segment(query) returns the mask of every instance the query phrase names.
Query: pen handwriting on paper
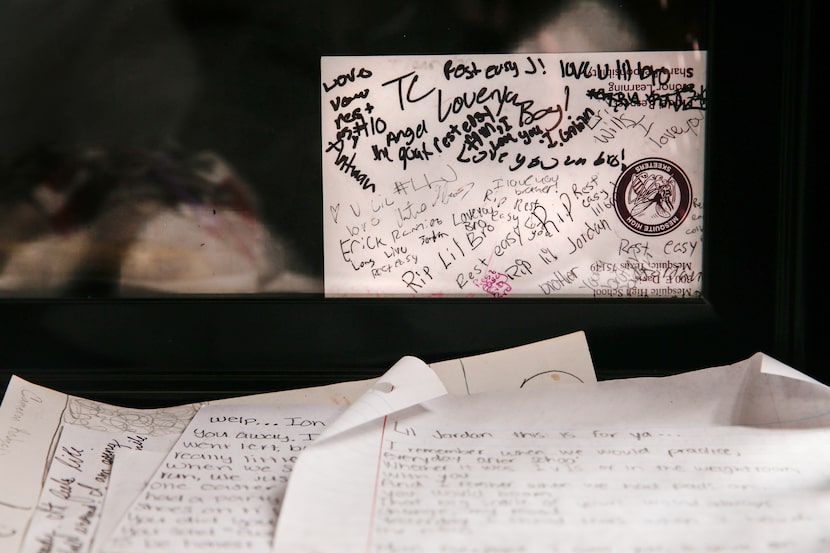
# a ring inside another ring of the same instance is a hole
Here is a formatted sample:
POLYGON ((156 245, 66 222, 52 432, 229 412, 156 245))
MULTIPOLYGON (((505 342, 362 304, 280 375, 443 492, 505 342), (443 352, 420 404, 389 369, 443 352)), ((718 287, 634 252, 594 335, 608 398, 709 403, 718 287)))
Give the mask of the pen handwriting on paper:
POLYGON ((203 408, 194 418, 116 530, 108 551, 199 551, 209 548, 221 548, 251 551, 268 551, 285 489, 298 455, 326 429, 330 407, 275 408, 268 406, 237 406, 230 408, 216 405, 203 408))
POLYGON ((387 425, 379 464, 372 532, 373 547, 378 551, 419 534, 418 528, 428 527, 444 536, 458 536, 489 529, 538 529, 582 532, 633 526, 678 532, 680 541, 702 528, 728 528, 734 524, 763 525, 816 524, 820 522, 809 509, 783 510, 771 490, 788 490, 792 478, 804 474, 798 462, 767 458, 766 450, 754 444, 678 431, 656 429, 498 430, 426 427, 396 420, 387 425))
POLYGON ((5 427, 2 435, 0 435, 0 456, 8 454, 15 444, 23 444, 31 433, 25 428, 27 416, 32 407, 43 403, 43 399, 36 393, 25 388, 20 390, 19 396, 14 399, 13 409, 10 418, 12 423, 5 427))
MULTIPOLYGON (((323 58, 322 109, 327 291, 418 296, 447 295, 476 296, 485 294, 498 299, 517 295, 568 295, 603 297, 699 297, 702 286, 701 218, 685 220, 686 200, 682 204, 664 190, 656 203, 646 194, 639 204, 632 198, 632 213, 640 229, 668 229, 664 237, 650 237, 652 259, 637 262, 689 262, 692 266, 675 274, 660 274, 660 282, 650 273, 595 275, 590 266, 599 260, 616 264, 618 272, 627 255, 619 241, 639 242, 616 208, 615 184, 636 163, 657 153, 687 170, 700 171, 706 112, 705 63, 688 53, 323 58), (628 284, 616 287, 606 285, 613 277, 628 284), (675 208, 684 210, 674 221, 675 208)), ((693 183, 698 197, 702 191, 700 178, 693 183)))
POLYGON ((189 405, 159 409, 147 409, 141 410, 124 408, 86 400, 81 398, 70 397, 64 417, 64 423, 95 430, 117 432, 133 432, 148 436, 162 436, 181 433, 198 409, 199 405, 189 405))
POLYGON ((690 79, 694 77, 694 67, 675 67, 657 66, 639 61, 634 63, 629 59, 617 59, 610 63, 595 63, 589 60, 569 61, 560 61, 559 65, 561 76, 577 79, 584 78, 595 78, 603 81, 610 79, 629 81, 644 81, 652 86, 668 85, 674 75, 690 79))

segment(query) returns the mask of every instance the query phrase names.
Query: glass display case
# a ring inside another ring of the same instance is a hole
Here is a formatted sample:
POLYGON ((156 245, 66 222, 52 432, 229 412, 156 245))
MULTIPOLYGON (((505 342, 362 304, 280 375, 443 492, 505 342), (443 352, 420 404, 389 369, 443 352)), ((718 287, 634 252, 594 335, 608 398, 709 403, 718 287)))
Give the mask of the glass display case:
POLYGON ((803 154, 807 84, 809 1, 782 6, 779 14, 700 0, 604 1, 283 2, 165 1, 108 3, 85 0, 67 6, 43 0, 0 7, 0 34, 7 44, 0 59, 5 84, 0 89, 0 282, 4 370, 66 391, 113 400, 150 403, 312 385, 376 375, 405 353, 432 361, 498 349, 585 329, 600 378, 672 372, 731 362, 761 349, 798 365, 805 351, 798 333, 805 320, 803 231, 808 174, 791 170, 803 154), (757 29, 774 27, 761 45, 750 42, 757 29))

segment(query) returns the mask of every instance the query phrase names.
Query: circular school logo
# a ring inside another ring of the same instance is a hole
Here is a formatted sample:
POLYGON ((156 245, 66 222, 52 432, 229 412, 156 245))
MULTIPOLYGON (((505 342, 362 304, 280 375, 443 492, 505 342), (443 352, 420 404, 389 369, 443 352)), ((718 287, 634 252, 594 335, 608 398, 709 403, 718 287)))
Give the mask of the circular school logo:
POLYGON ((675 163, 659 158, 646 158, 633 163, 621 174, 616 183, 614 193, 615 209, 620 220, 631 230, 641 235, 652 236, 662 235, 670 232, 684 221, 690 210, 692 199, 692 191, 690 181, 684 172, 675 163))

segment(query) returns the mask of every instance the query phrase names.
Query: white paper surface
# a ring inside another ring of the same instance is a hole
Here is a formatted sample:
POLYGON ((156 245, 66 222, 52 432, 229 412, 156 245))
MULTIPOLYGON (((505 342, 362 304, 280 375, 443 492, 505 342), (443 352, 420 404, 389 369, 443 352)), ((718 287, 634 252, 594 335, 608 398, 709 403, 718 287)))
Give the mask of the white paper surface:
POLYGON ((202 407, 139 496, 99 550, 108 553, 127 553, 135 551, 269 551, 283 494, 296 458, 312 441, 336 435, 386 415, 447 393, 434 370, 417 358, 405 356, 347 408, 309 404, 277 407, 272 405, 218 404, 202 407))
POLYGON ((325 289, 327 295, 436 296, 480 296, 697 297, 702 289, 702 253, 706 51, 647 52, 339 57, 321 58, 321 88, 325 289))
POLYGON ((139 451, 161 440, 137 434, 125 433, 115 436, 70 425, 62 428, 60 438, 54 451, 36 509, 31 519, 20 549, 20 553, 39 553, 45 551, 71 551, 77 553, 88 551, 94 539, 102 514, 116 451, 124 449, 139 451))
POLYGON ((17 551, 39 496, 52 445, 58 430, 57 420, 66 405, 66 396, 13 377, 8 385, 0 410, 0 474, 4 475, 2 479, 2 493, 0 497, 0 551, 17 551))
MULTIPOLYGON (((53 450, 62 428, 76 426, 101 432, 101 445, 105 446, 108 440, 130 432, 166 440, 172 445, 202 404, 192 404, 160 409, 133 409, 107 404, 69 395, 34 384, 13 375, 9 383, 0 408, 0 474, 14 474, 16 478, 4 478, 0 484, 0 550, 17 551, 36 505, 53 450)), ((596 380, 584 333, 580 332, 511 349, 508 354, 497 352, 475 357, 479 363, 494 354, 507 363, 513 361, 533 372, 562 368, 562 360, 567 360, 567 370, 586 380, 596 380)), ((377 378, 316 387, 228 398, 205 403, 214 405, 287 404, 327 404, 345 406, 360 398, 381 380, 377 378)), ((515 373, 489 369, 481 372, 469 363, 466 371, 461 362, 440 362, 437 373, 443 382, 457 393, 469 393, 482 387, 515 387, 515 373)), ((108 530, 113 524, 106 513, 102 523, 108 530)))
POLYGON ((761 371, 765 356, 759 355, 741 363, 662 378, 641 378, 581 385, 443 397, 310 447, 295 467, 277 529, 274 552, 356 551, 451 551, 459 553, 486 551, 762 551, 821 552, 830 545, 830 499, 825 488, 830 478, 830 395, 824 386, 761 371))
POLYGON ((763 373, 784 376, 812 383, 821 386, 826 386, 826 385, 788 366, 773 358, 767 356, 763 358, 762 363, 761 370, 763 373))
POLYGON ((104 448, 113 439, 121 439, 130 434, 142 436, 154 441, 167 442, 166 448, 172 445, 198 409, 198 404, 159 409, 134 409, 116 406, 72 396, 34 384, 14 376, 10 380, 0 408, 0 434, 5 435, 0 441, 0 474, 14 475, 14 478, 3 478, 0 487, 0 550, 17 551, 21 545, 27 525, 34 512, 60 435, 66 427, 94 431, 99 441, 97 447, 104 448))
POLYGON ((411 356, 405 356, 394 365, 369 389, 326 427, 320 439, 326 439, 376 419, 446 394, 447 390, 434 370, 421 360, 411 356))
POLYGON ((92 546, 91 551, 98 553, 109 538, 135 499, 140 495, 167 454, 169 447, 163 451, 119 449, 115 454, 115 460, 113 464, 104 504, 104 508, 92 546))
POLYGON ((304 404, 282 406, 226 403, 203 406, 115 528, 98 542, 97 550, 106 553, 127 553, 135 551, 269 551, 284 490, 297 457, 311 442, 361 426, 367 422, 444 394, 446 390, 433 370, 417 358, 404 357, 384 374, 377 382, 345 410, 339 406, 304 404))
POLYGON ((584 332, 580 331, 566 335, 499 351, 429 364, 431 368, 438 374, 450 394, 463 395, 498 390, 506 390, 572 383, 597 382, 596 375, 584 332))
POLYGON ((283 494, 293 466, 300 453, 323 432, 326 427, 341 411, 340 407, 325 405, 299 405, 278 407, 270 405, 209 405, 201 408, 107 541, 101 544, 100 551, 107 553, 190 551, 255 552, 269 550, 283 494))

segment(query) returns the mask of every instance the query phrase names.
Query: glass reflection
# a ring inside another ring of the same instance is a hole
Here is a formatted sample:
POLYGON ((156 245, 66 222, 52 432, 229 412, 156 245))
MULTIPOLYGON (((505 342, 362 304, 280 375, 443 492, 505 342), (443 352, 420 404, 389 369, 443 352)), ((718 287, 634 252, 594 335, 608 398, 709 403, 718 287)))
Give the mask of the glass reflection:
POLYGON ((655 49, 695 49, 701 46, 702 2, 694 1, 611 2, 592 0, 510 2, 506 0, 303 2, 188 0, 127 2, 34 0, 0 5, 0 36, 6 40, 0 59, 0 209, 0 295, 98 297, 195 293, 322 293, 322 207, 320 177, 319 62, 320 55, 349 54, 619 51, 655 49))

